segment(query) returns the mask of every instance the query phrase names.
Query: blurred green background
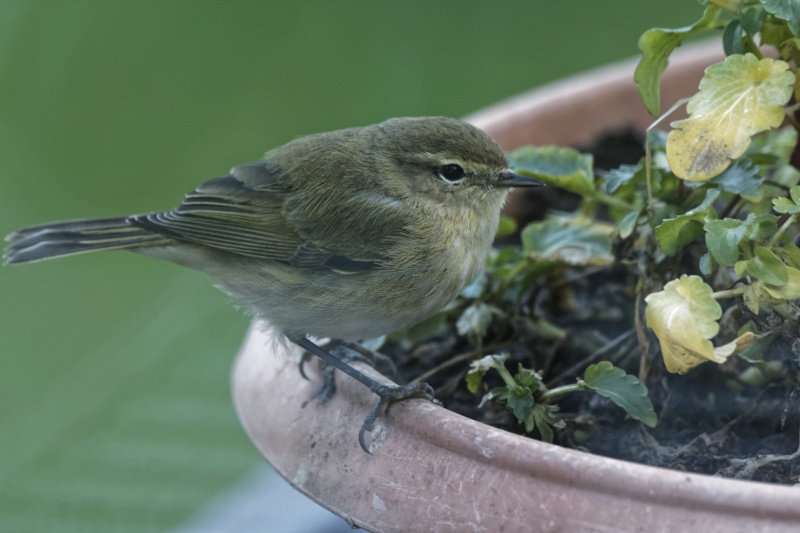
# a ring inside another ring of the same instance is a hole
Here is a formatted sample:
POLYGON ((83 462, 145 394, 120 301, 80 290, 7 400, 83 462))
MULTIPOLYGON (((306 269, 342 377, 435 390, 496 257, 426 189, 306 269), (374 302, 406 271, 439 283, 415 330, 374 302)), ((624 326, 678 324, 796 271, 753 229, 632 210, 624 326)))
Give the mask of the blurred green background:
MULTIPOLYGON (((172 208, 195 184, 225 173, 235 164, 258 159, 265 150, 303 134, 375 122, 394 116, 431 114, 461 116, 535 86, 635 54, 638 34, 654 25, 676 27, 694 22, 702 12, 696 0, 549 1, 259 2, 52 0, 0 0, 0 234, 27 225, 60 219, 108 216, 172 208)), ((163 531, 180 524, 262 462, 238 426, 230 399, 228 372, 249 321, 199 274, 131 253, 111 253, 77 257, 25 267, 0 269, 0 531, 163 531)))

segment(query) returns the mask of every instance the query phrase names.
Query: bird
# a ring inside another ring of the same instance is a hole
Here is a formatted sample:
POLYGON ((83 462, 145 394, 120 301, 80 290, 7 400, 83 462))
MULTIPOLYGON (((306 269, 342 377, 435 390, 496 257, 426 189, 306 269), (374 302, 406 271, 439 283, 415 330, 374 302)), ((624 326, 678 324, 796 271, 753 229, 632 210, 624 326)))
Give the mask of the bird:
POLYGON ((205 273, 218 288, 290 341, 364 384, 380 399, 360 428, 358 442, 369 454, 364 435, 390 403, 410 397, 436 398, 427 383, 399 386, 383 385, 311 339, 328 338, 352 342, 378 337, 410 327, 441 310, 481 273, 499 222, 500 211, 511 188, 543 186, 539 181, 513 172, 503 151, 487 133, 464 121, 446 117, 407 117, 390 119, 380 123, 300 137, 267 152, 261 160, 234 166, 229 173, 202 183, 171 210, 126 216, 50 223, 19 229, 6 237, 5 264, 15 265, 104 250, 126 250, 169 261, 205 273))

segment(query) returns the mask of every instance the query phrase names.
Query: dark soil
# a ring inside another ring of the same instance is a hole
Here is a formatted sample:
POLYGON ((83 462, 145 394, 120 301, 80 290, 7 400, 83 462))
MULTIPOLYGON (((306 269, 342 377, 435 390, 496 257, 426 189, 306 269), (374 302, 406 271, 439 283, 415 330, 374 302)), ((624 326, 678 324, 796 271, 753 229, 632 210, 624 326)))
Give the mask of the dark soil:
MULTIPOLYGON (((469 361, 490 353, 511 353, 507 366, 513 373, 519 364, 541 372, 548 387, 573 383, 590 364, 607 359, 632 374, 643 377, 660 422, 655 429, 645 428, 608 400, 590 392, 571 393, 559 399, 560 414, 568 426, 556 432, 556 444, 611 457, 690 472, 787 484, 798 483, 800 460, 774 460, 797 452, 800 429, 800 332, 797 325, 768 316, 769 323, 760 326, 778 331, 765 359, 784 363, 784 377, 765 385, 749 385, 739 377, 753 365, 735 357, 723 365, 704 364, 685 375, 668 374, 664 368, 656 338, 644 328, 648 353, 642 356, 643 345, 634 333, 637 276, 622 267, 597 271, 567 271, 534 289, 508 324, 493 324, 480 350, 453 336, 426 341, 406 351, 391 343, 380 350, 395 359, 402 383, 423 375, 447 409, 500 428, 523 434, 525 429, 500 405, 477 407, 485 391, 502 384, 498 377, 487 374, 483 389, 474 395, 467 390, 464 379, 469 361), (547 338, 530 324, 541 317, 569 333, 563 338, 547 338), (429 376, 424 374, 450 360, 454 363, 429 376), (640 376, 642 360, 647 368, 640 376)), ((592 147, 581 149, 594 153, 598 169, 611 169, 623 163, 636 163, 641 156, 642 137, 634 132, 626 131, 604 136, 592 147)), ((542 213, 550 209, 573 210, 578 201, 570 195, 550 187, 545 194, 529 194, 527 213, 542 213)), ((728 320, 744 322, 746 311, 731 300, 728 320)), ((620 248, 616 252, 629 255, 645 252, 620 248)))

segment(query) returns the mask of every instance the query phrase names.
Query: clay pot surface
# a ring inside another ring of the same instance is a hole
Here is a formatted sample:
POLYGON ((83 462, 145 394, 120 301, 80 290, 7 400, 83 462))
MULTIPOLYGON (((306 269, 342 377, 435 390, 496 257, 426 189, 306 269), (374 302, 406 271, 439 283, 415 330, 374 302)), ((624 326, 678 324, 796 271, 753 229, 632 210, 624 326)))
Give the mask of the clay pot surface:
MULTIPOLYGON (((378 399, 365 387, 337 371, 338 393, 322 407, 312 398, 321 383, 314 363, 306 366, 312 381, 304 381, 280 344, 253 325, 233 369, 233 395, 241 422, 255 446, 280 475, 309 498, 360 527, 378 532, 615 531, 779 532, 800 531, 800 488, 726 479, 662 469, 602 457, 539 442, 478 423, 423 400, 412 399, 396 404, 377 423, 371 435, 371 455, 366 454, 356 441, 360 424, 378 399)), ((652 121, 640 101, 632 77, 636 62, 631 60, 593 71, 528 92, 473 115, 467 119, 487 131, 508 151, 526 144, 574 145, 589 142, 602 131, 632 125, 644 130, 652 121)), ((687 46, 674 55, 661 87, 664 107, 694 92, 705 67, 723 56, 720 43, 687 46)), ((386 382, 375 370, 355 363, 364 372, 386 382)))

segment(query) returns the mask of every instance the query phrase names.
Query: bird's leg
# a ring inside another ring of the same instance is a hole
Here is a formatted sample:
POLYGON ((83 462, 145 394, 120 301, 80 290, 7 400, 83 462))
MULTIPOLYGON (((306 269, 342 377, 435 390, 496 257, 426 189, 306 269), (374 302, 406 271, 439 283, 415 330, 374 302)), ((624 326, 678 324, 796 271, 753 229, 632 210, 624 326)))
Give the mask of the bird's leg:
POLYGON ((426 383, 422 382, 404 386, 388 386, 378 382, 354 368, 327 350, 320 347, 305 337, 299 337, 290 339, 294 343, 363 384, 379 397, 379 401, 377 405, 364 420, 359 432, 359 443, 365 452, 370 453, 366 445, 365 438, 366 433, 372 430, 374 422, 394 402, 413 397, 419 397, 427 399, 434 403, 441 405, 435 398, 433 389, 426 383))
MULTIPOLYGON (((344 362, 358 361, 364 362, 375 368, 377 362, 389 369, 392 378, 396 375, 396 367, 389 357, 361 346, 355 343, 337 340, 331 340, 320 347, 344 362)), ((336 386, 334 374, 334 367, 320 359, 320 367, 322 372, 323 384, 314 396, 322 406, 332 398, 336 390, 336 386)), ((313 355, 309 352, 304 350, 299 363, 299 371, 302 377, 308 381, 309 379, 305 371, 305 366, 313 355)))
MULTIPOLYGON (((396 378, 397 374, 397 370, 396 366, 391 358, 379 352, 367 348, 355 342, 344 341, 340 341, 342 345, 361 355, 364 361, 369 363, 375 369, 379 364, 381 368, 387 369, 391 378, 396 378)), ((358 360, 363 360, 359 358, 358 360)))

